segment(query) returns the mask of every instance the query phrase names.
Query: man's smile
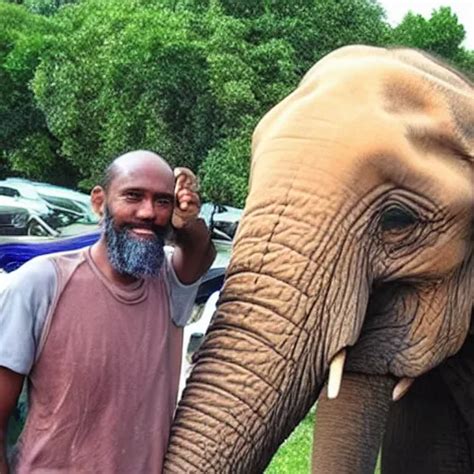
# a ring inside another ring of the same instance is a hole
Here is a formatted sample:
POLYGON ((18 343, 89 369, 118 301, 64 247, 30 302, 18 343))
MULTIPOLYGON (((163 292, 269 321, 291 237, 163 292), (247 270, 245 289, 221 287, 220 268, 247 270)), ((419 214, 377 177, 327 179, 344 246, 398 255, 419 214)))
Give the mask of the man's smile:
POLYGON ((156 238, 156 235, 154 231, 149 228, 141 227, 134 227, 130 228, 131 232, 141 238, 156 238))

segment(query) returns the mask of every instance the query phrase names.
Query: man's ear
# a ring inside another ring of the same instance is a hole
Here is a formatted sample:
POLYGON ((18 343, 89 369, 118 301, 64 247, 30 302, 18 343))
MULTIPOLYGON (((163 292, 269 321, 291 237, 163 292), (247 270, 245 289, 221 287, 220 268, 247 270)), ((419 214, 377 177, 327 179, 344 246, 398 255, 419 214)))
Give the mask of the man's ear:
POLYGON ((95 213, 101 217, 103 217, 105 209, 105 192, 102 187, 97 185, 92 189, 91 194, 91 201, 92 207, 95 213))

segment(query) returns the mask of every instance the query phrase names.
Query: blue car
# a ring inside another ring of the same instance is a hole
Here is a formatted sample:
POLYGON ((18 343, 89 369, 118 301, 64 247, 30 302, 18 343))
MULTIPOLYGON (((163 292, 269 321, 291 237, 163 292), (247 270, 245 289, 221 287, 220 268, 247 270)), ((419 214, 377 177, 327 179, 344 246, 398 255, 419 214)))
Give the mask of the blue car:
POLYGON ((0 239, 0 269, 6 272, 10 272, 21 266, 25 262, 37 256, 45 254, 58 252, 78 249, 93 244, 98 240, 100 232, 92 232, 94 233, 83 234, 69 238, 39 241, 29 241, 17 239, 3 239, 4 243, 0 239))

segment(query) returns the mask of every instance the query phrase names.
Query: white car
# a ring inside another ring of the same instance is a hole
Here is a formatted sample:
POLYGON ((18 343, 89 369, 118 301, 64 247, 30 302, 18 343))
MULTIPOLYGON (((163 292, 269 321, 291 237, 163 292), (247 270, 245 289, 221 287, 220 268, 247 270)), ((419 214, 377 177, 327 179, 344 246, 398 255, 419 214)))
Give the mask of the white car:
POLYGON ((192 367, 192 357, 203 341, 209 325, 216 310, 216 306, 219 295, 219 291, 214 291, 203 305, 196 305, 190 323, 184 328, 183 343, 183 349, 179 393, 181 395, 192 367))
POLYGON ((220 240, 232 241, 236 231, 244 209, 242 209, 215 203, 207 202, 202 204, 201 208, 200 215, 206 222, 212 233, 213 238, 220 240))
POLYGON ((32 181, 20 178, 8 178, 2 182, 4 186, 16 187, 18 190, 29 189, 31 193, 35 193, 37 198, 46 202, 49 207, 58 211, 69 213, 84 223, 98 223, 98 216, 92 211, 89 195, 64 187, 41 182, 32 181))
POLYGON ((5 181, 0 181, 0 235, 57 235, 54 226, 56 222, 54 211, 48 206, 46 202, 39 197, 33 187, 24 184, 17 186, 11 186, 5 181))

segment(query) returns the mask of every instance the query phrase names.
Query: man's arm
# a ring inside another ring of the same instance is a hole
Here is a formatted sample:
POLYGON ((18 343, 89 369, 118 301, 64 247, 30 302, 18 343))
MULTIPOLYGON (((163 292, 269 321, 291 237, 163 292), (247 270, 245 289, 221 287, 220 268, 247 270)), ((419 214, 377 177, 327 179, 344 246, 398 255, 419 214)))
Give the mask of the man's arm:
POLYGON ((175 242, 176 246, 172 260, 173 266, 176 274, 182 284, 191 284, 200 278, 209 268, 214 260, 216 253, 209 231, 203 219, 198 218, 200 207, 200 200, 197 190, 197 179, 190 169, 184 168, 176 168, 174 172, 176 177, 175 194, 176 203, 172 219, 172 224, 175 231, 175 242))
POLYGON ((216 252, 214 245, 211 239, 210 233, 203 219, 196 219, 186 224, 184 227, 175 230, 175 242, 176 246, 172 259, 174 269, 180 281, 184 284, 189 284, 193 283, 203 275, 208 270, 215 258, 216 252))
POLYGON ((24 375, 19 374, 1 366, 0 368, 0 474, 8 474, 9 472, 6 456, 6 446, 8 419, 16 405, 23 385, 24 375))

